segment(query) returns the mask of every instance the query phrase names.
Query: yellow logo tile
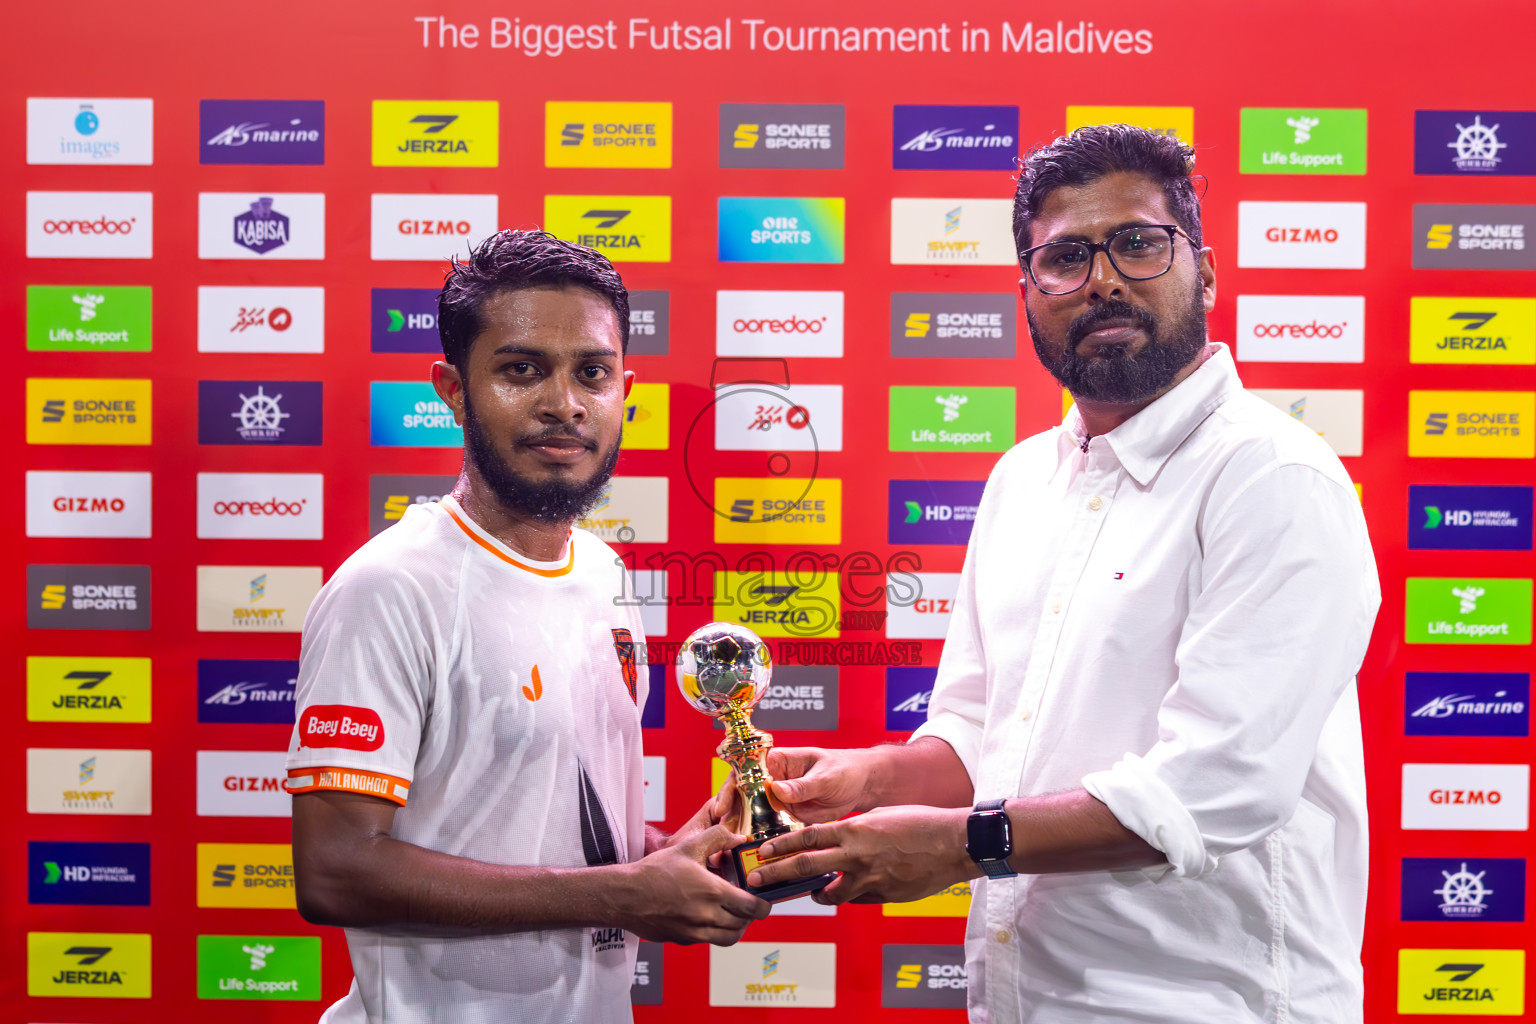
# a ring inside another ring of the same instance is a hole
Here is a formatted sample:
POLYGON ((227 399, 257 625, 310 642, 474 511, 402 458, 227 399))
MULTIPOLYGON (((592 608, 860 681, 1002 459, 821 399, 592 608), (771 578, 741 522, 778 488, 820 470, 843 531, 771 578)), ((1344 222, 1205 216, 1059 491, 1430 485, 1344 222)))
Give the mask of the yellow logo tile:
POLYGON ((838 624, 842 615, 839 574, 818 569, 804 572, 718 572, 714 574, 715 614, 719 620, 741 623, 764 637, 832 639, 839 636, 838 624))
POLYGON ((883 916, 910 917, 967 917, 971 900, 971 887, 969 882, 960 882, 941 892, 914 902, 882 904, 883 916))
POLYGON ((27 717, 29 721, 74 721, 146 723, 151 721, 151 659, 143 657, 35 657, 27 657, 27 717))
POLYGON ((1410 391, 1408 454, 1413 457, 1528 458, 1536 457, 1536 434, 1531 433, 1536 422, 1536 393, 1495 391, 1410 391))
POLYGON ((1068 106, 1066 114, 1066 131, 1087 125, 1123 123, 1147 128, 1160 134, 1173 135, 1186 143, 1193 144, 1193 107, 1111 106, 1068 106))
POLYGON ((238 844, 198 843, 197 848, 197 907, 296 909, 295 884, 290 844, 238 844))
POLYGON ((27 992, 29 996, 119 998, 151 998, 151 938, 149 934, 113 933, 28 932, 27 937, 27 992))
POLYGON ((811 478, 716 478, 713 507, 729 517, 714 516, 714 539, 716 543, 788 544, 841 544, 842 500, 842 483, 841 479, 811 478))
POLYGON ((90 445, 150 445, 152 440, 152 382, 146 379, 68 378, 28 378, 26 382, 26 439, 29 444, 90 445))
POLYGON ((552 102, 546 102, 545 167, 564 167, 670 168, 672 164, 672 105, 668 103, 620 102, 552 102))
POLYGON ((1416 297, 1411 298, 1410 361, 1414 363, 1443 363, 1517 365, 1536 365, 1536 298, 1416 297))
POLYGON ((499 159, 499 104, 494 101, 410 101, 374 100, 372 114, 372 166, 452 167, 497 167, 499 159))
POLYGON ((669 385, 664 383, 636 383, 626 401, 622 448, 635 450, 666 450, 669 444, 669 385))
POLYGON ((671 222, 671 196, 597 195, 546 195, 544 209, 544 228, 556 236, 597 250, 616 262, 670 262, 671 222))
POLYGON ((1455 1015, 1522 1016, 1524 1009, 1525 951, 1518 949, 1400 949, 1399 954, 1398 999, 1397 1012, 1402 1015, 1455 1015))

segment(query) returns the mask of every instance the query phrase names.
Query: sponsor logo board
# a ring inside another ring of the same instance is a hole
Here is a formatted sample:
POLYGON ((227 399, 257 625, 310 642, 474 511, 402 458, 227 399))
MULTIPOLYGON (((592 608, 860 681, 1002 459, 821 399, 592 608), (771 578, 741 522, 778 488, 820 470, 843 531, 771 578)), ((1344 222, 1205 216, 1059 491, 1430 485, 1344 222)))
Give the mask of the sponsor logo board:
POLYGON ((207 632, 301 632, 304 616, 322 584, 322 569, 317 566, 234 566, 198 565, 197 570, 197 630, 207 632))
POLYGON ((34 814, 148 815, 151 811, 151 751, 91 748, 28 748, 27 753, 27 812, 34 814))
POLYGON ((942 1008, 965 1009, 967 990, 964 946, 960 944, 889 944, 882 946, 881 1005, 885 1008, 942 1008))
POLYGON ((914 731, 926 722, 938 669, 931 667, 911 667, 891 666, 886 668, 886 730, 891 731, 914 731))
POLYGON ((199 192, 199 259, 321 260, 325 258, 325 197, 323 193, 276 193, 268 194, 199 192))
POLYGON ((1413 249, 1412 266, 1416 269, 1494 269, 1521 270, 1536 269, 1536 205, 1415 204, 1413 208, 1413 249))
POLYGON ((645 168, 670 168, 672 163, 673 129, 672 104, 667 102, 573 102, 547 101, 545 107, 544 166, 554 168, 591 167, 645 168))
POLYGON ((323 383, 315 381, 198 381, 198 443, 205 445, 320 445, 323 439, 323 383))
POLYGON ((122 933, 27 932, 27 995, 37 997, 151 998, 151 938, 150 934, 122 933))
POLYGON ((1528 825, 1529 764, 1419 764, 1403 764, 1401 828, 1410 830, 1525 831, 1528 825))
POLYGON ((710 947, 709 1005, 714 1006, 745 1006, 832 1007, 836 1005, 836 944, 829 942, 741 942, 729 947, 710 947))
POLYGON ((721 620, 741 623, 764 637, 809 638, 838 638, 841 615, 841 596, 838 573, 815 573, 806 581, 806 574, 786 572, 730 572, 714 573, 714 599, 721 620))
POLYGON ((961 882, 933 895, 913 902, 883 904, 882 916, 911 917, 947 917, 964 918, 968 916, 971 900, 971 887, 969 882, 961 882))
POLYGON ((457 477, 452 475, 374 475, 369 477, 369 520, 370 536, 374 536, 400 520, 410 506, 435 502, 450 493, 457 477))
POLYGON ((27 566, 28 629, 63 629, 148 630, 151 624, 151 574, 149 566, 119 565, 33 564, 27 566))
POLYGON ((1536 175, 1536 111, 1450 110, 1415 110, 1414 153, 1414 174, 1440 174, 1474 176, 1514 175, 1536 175))
POLYGON ((197 815, 202 816, 243 817, 291 817, 292 797, 285 788, 287 751, 214 751, 198 750, 197 754, 197 815))
POLYGON ((714 403, 715 421, 715 450, 720 451, 842 451, 842 429, 843 389, 841 385, 741 386, 726 385, 719 389, 714 403))
POLYGON ((1405 1015, 1479 1015, 1522 1016, 1524 1011, 1525 951, 1518 949, 1399 949, 1398 954, 1398 984, 1397 1013, 1405 1015))
POLYGON ((1362 202, 1275 202, 1241 201, 1239 205, 1238 267, 1247 268, 1362 269, 1366 266, 1366 204, 1362 202))
POLYGON ((1531 640, 1532 608, 1532 579, 1459 578, 1410 578, 1406 580, 1405 639, 1406 643, 1472 644, 1529 644, 1531 640))
POLYGON ((1536 419, 1536 392, 1482 391, 1430 391, 1410 390, 1409 395, 1409 420, 1408 453, 1411 457, 1512 458, 1531 458, 1536 455, 1536 435, 1531 431, 1536 419))
POLYGON ((971 106, 895 105, 893 109, 893 167, 897 169, 995 170, 1011 171, 1016 169, 1019 147, 1019 108, 1015 106, 971 106))
POLYGON ((844 259, 844 228, 845 200, 841 197, 719 197, 718 202, 718 258, 720 262, 821 263, 842 263, 844 259))
POLYGON ((325 292, 323 287, 247 287, 199 286, 198 291, 198 352, 319 354, 324 351, 325 292))
POLYGON ((715 480, 713 508, 727 512, 726 516, 715 515, 713 536, 716 543, 818 544, 841 544, 842 508, 842 480, 825 478, 742 478, 720 477, 715 480))
POLYGON ((1405 735, 1529 736, 1529 675, 1524 673, 1441 672, 1407 672, 1405 679, 1405 735))
POLYGON ((197 536, 201 539, 283 539, 322 540, 324 515, 323 474, 198 473, 197 478, 197 536))
POLYGON ((890 638, 943 639, 947 633, 960 580, 960 573, 936 573, 920 572, 888 577, 887 593, 893 595, 909 587, 915 593, 911 600, 889 600, 885 634, 890 638))
POLYGON ((153 256, 153 197, 151 192, 70 192, 28 191, 26 197, 27 258, 148 259, 153 256))
POLYGON ((1363 450, 1363 391, 1324 389, 1250 389, 1252 393, 1314 431, 1327 442, 1337 455, 1344 457, 1361 455, 1363 450))
POLYGON ((147 445, 152 443, 152 381, 144 379, 79 378, 26 378, 27 444, 80 445, 147 445))
POLYGON ((26 660, 27 699, 27 720, 32 721, 99 722, 147 723, 151 721, 151 659, 146 657, 84 657, 28 656, 26 660))
POLYGON ((665 727, 665 695, 671 685, 670 665, 646 665, 649 676, 646 701, 642 707, 641 723, 643 728, 649 729, 665 727))
POLYGON ((626 400, 622 446, 631 450, 666 450, 669 442, 670 402, 670 384, 642 382, 634 384, 626 400))
POLYGON ((1367 168, 1367 111, 1363 109, 1338 109, 1244 108, 1240 111, 1241 123, 1240 172, 1262 174, 1301 174, 1364 175, 1367 168))
POLYGON ((642 759, 643 793, 643 815, 645 821, 663 821, 666 816, 666 757, 646 755, 642 759))
POLYGON ((1408 548, 1413 549, 1448 550, 1532 550, 1533 491, 1531 487, 1409 485, 1408 548))
POLYGON ((722 356, 756 357, 760 356, 839 357, 843 355, 844 319, 844 293, 840 291, 739 291, 723 290, 716 293, 716 354, 722 356))
POLYGON ((150 351, 152 347, 152 289, 147 286, 118 286, 96 285, 67 286, 29 285, 27 289, 27 350, 32 351, 150 351))
POLYGON ((1013 358, 1016 353, 1017 320, 1015 295, 976 293, 893 293, 891 297, 890 331, 891 337, 890 355, 900 358, 1013 358))
POLYGON ((953 387, 891 386, 889 390, 889 451, 1005 451, 1015 443, 1015 389, 1008 387, 953 387))
POLYGON ((664 964, 664 943, 641 941, 638 945, 638 952, 633 974, 630 996, 632 1005, 661 1005, 663 1000, 664 964))
POLYGON ((494 194, 376 193, 371 196, 370 258, 377 261, 421 261, 442 262, 455 255, 464 256, 498 229, 498 196, 494 194))
POLYGON ((196 903, 197 907, 296 909, 295 882, 290 844, 198 843, 196 855, 196 903))
POLYGON ((719 116, 719 167, 728 168, 842 169, 845 158, 845 108, 839 104, 812 105, 776 104, 721 104, 719 116))
POLYGON ((672 213, 670 196, 608 195, 546 195, 544 202, 544 229, 560 238, 597 250, 616 262, 671 262, 672 213))
MULTIPOLYGON (((630 591, 642 602, 639 607, 643 632, 649 639, 656 639, 667 635, 668 619, 667 611, 669 590, 666 570, 637 569, 632 571, 620 568, 630 581, 630 591)), ((650 693, 664 692, 671 685, 670 680, 658 690, 653 681, 650 693)), ((624 584, 620 582, 620 589, 622 594, 624 584)))
POLYGON ((370 385, 370 444, 374 446, 402 446, 460 448, 463 444, 462 427, 456 423, 453 411, 440 399, 430 383, 422 381, 372 381, 370 385))
POLYGON ((316 936, 255 936, 199 935, 197 939, 197 986, 199 999, 318 1000, 321 993, 321 939, 316 936))
POLYGON ((28 842, 28 904, 37 905, 147 906, 150 902, 150 844, 121 842, 28 842))
POLYGON ((496 101, 374 100, 372 104, 372 166, 441 167, 497 167, 499 157, 499 105, 496 101))
POLYGON ((1500 365, 1536 365, 1536 298, 1460 298, 1415 296, 1411 298, 1410 362, 1500 365))
POLYGON ((1401 891, 1401 919, 1405 921, 1449 921, 1468 922, 1489 921, 1524 922, 1526 861, 1518 858, 1404 858, 1402 862, 1401 891))
POLYGON ((629 337, 625 355, 665 355, 669 353, 670 331, 670 293, 663 290, 639 290, 629 292, 630 310, 629 337))
POLYGON ((325 153, 325 103, 318 100, 201 100, 199 112, 199 163, 205 165, 323 165, 325 153))
POLYGON ((35 165, 153 165, 153 100, 118 98, 52 98, 28 97, 27 102, 27 164, 35 165))
POLYGON ((152 474, 144 472, 28 471, 26 477, 27 537, 100 537, 147 538, 151 536, 152 510, 152 474))
POLYGON ((1146 128, 1159 134, 1174 136, 1188 144, 1193 144, 1193 107, 1131 106, 1070 106, 1066 107, 1066 128, 1068 132, 1081 126, 1124 123, 1146 128))
POLYGON ((373 288, 371 292, 370 330, 371 352, 442 353, 441 340, 437 326, 439 290, 426 288, 373 288))
POLYGON ((631 543, 665 543, 668 538, 668 477, 615 476, 611 478, 597 501, 575 524, 606 542, 631 543))
POLYGON ((920 480, 891 480, 888 489, 888 542, 894 544, 952 544, 963 545, 968 543, 986 481, 920 480))
MULTIPOLYGON (((773 681, 753 712, 753 723, 761 728, 777 730, 832 730, 838 728, 839 700, 839 675, 837 666, 780 665, 774 668, 773 681)), ((716 718, 715 727, 723 730, 723 724, 716 718)))
POLYGON ((1365 301, 1363 296, 1335 296, 1239 295, 1237 299, 1236 357, 1241 361, 1262 362, 1334 363, 1362 363, 1364 358, 1365 301))
POLYGON ((199 659, 197 667, 198 722, 266 723, 292 726, 296 719, 296 689, 300 664, 295 660, 199 659))
POLYGON ((1011 229, 1011 200, 999 199, 893 198, 891 202, 891 264, 950 264, 1018 267, 1018 255, 1011 229))

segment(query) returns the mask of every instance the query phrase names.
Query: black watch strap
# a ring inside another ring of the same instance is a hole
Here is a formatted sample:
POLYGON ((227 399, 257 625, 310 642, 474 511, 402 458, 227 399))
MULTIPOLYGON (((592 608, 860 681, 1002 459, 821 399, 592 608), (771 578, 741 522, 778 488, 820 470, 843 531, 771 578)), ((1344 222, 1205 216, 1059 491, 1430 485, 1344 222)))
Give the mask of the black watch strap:
POLYGON ((968 822, 968 833, 967 852, 986 875, 993 878, 1015 877, 1018 873, 1009 866, 1008 860, 1012 853, 1011 826, 1005 812, 1005 799, 995 799, 977 803, 968 822), (974 848, 971 841, 978 831, 971 826, 981 827, 983 822, 978 819, 988 822, 997 821, 1001 834, 980 849, 974 848))

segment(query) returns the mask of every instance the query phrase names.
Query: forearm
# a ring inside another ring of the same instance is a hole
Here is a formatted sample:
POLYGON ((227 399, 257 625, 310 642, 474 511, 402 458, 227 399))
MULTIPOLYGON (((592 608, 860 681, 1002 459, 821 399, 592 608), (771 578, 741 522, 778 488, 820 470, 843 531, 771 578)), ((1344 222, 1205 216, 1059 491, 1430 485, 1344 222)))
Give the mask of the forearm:
POLYGON ((917 804, 942 807, 970 806, 974 798, 973 784, 965 765, 947 742, 936 737, 926 736, 905 744, 887 744, 864 751, 868 766, 867 798, 860 802, 858 809, 863 812, 882 806, 917 804))
POLYGON ((1083 789, 1053 794, 1008 800, 1005 806, 1010 819, 1014 852, 1009 860, 1010 867, 1022 874, 1135 869, 1166 863, 1165 856, 1119 822, 1107 806, 1083 789))
POLYGON ((644 854, 648 855, 666 846, 671 837, 671 835, 652 825, 645 824, 644 854))

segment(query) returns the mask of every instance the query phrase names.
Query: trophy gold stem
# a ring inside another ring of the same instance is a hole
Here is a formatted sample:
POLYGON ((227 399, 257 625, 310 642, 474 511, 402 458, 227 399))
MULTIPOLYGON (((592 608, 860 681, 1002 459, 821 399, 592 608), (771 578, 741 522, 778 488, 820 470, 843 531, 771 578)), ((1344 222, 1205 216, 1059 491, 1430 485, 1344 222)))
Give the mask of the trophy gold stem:
POLYGON ((771 801, 767 786, 771 778, 765 767, 766 755, 774 744, 771 734, 758 730, 751 724, 749 711, 733 708, 720 716, 727 735, 717 749, 718 756, 735 770, 743 810, 738 831, 748 834, 755 840, 763 840, 795 830, 797 823, 771 801))

